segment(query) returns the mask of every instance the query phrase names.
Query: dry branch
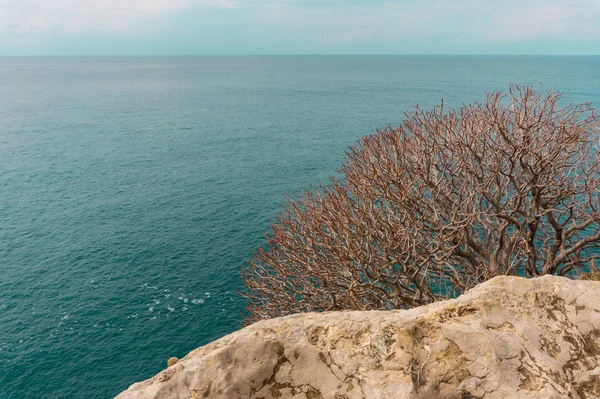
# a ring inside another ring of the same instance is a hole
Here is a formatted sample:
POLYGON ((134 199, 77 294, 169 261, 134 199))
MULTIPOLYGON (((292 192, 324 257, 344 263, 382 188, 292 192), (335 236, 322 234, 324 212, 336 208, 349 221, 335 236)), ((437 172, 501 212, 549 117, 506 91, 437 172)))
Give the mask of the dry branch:
POLYGON ((546 274, 566 275, 589 268, 600 256, 600 195, 599 120, 590 104, 560 106, 561 95, 555 92, 537 93, 528 87, 513 86, 507 96, 499 92, 488 94, 485 102, 462 107, 459 111, 446 111, 442 105, 430 111, 415 108, 397 129, 387 128, 363 139, 349 151, 342 169, 343 177, 317 192, 304 192, 299 200, 290 201, 273 224, 266 247, 260 249, 241 273, 248 290, 243 294, 248 300, 249 322, 299 312, 351 309, 394 309, 418 306, 441 298, 455 296, 492 277, 504 274, 535 276, 546 274))

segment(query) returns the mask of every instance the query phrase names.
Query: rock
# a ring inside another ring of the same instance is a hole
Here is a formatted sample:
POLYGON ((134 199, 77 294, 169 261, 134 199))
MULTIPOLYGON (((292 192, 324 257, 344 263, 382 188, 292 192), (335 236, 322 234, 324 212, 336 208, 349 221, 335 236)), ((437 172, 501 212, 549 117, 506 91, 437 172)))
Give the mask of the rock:
POLYGON ((536 279, 524 279, 516 277, 498 277, 483 284, 458 298, 410 310, 394 311, 364 311, 300 314, 257 323, 195 350, 153 378, 133 385, 116 399, 283 398, 305 399, 410 398, 483 398, 487 399, 540 398, 600 398, 600 282, 576 281, 554 276, 547 276, 536 279))

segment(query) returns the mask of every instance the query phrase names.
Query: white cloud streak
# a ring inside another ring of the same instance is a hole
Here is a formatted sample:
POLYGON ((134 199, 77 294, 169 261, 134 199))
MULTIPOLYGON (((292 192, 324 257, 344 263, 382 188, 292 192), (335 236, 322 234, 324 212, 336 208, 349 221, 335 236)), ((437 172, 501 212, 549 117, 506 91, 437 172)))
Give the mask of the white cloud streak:
POLYGON ((52 30, 67 32, 96 31, 111 31, 127 29, 132 23, 142 22, 151 18, 163 16, 180 11, 193 4, 198 4, 207 6, 231 8, 235 6, 234 0, 0 0, 0 32, 10 29, 22 32, 40 32, 52 30))

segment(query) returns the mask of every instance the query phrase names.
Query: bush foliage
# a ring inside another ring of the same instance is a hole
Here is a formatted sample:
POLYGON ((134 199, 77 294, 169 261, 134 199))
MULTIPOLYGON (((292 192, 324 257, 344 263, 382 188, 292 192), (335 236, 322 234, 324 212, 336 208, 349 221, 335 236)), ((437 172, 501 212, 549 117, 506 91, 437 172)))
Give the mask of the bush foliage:
POLYGON ((443 104, 429 111, 416 107, 397 128, 387 128, 362 139, 348 151, 340 179, 333 179, 330 186, 307 192, 287 204, 272 225, 267 244, 260 248, 242 272, 248 303, 248 322, 300 312, 352 309, 357 310, 409 308, 453 296, 497 275, 520 275, 532 277, 548 274, 567 275, 589 269, 600 255, 600 196, 599 119, 590 104, 561 106, 561 95, 555 92, 537 93, 532 88, 512 86, 508 95, 498 92, 488 94, 485 101, 447 111, 443 104))

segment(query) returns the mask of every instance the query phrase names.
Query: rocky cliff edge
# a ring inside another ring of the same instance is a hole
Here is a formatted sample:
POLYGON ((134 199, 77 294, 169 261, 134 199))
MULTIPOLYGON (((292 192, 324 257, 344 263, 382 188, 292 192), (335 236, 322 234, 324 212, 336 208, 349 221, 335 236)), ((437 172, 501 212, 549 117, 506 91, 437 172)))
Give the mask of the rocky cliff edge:
POLYGON ((551 276, 539 278, 498 277, 483 284, 458 298, 410 310, 394 311, 362 311, 301 314, 259 322, 191 352, 185 357, 150 379, 136 384, 118 395, 116 399, 285 398, 303 399, 414 398, 503 398, 567 398, 600 399, 600 282, 577 281, 551 276))

